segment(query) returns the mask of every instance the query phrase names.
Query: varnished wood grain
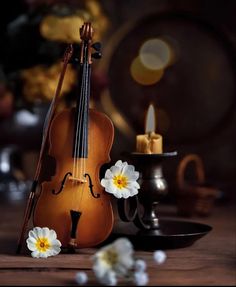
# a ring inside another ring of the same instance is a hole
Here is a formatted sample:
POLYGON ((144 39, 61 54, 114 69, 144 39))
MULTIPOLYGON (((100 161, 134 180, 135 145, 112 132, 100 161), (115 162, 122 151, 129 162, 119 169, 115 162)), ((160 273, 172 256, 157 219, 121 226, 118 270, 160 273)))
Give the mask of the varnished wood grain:
POLYGON ((54 119, 51 126, 49 139, 50 143, 49 154, 56 159, 56 172, 49 181, 42 182, 42 190, 34 211, 33 220, 35 226, 48 227, 55 230, 59 239, 64 247, 68 246, 70 240, 71 224, 70 210, 79 211, 81 215, 78 223, 76 239, 78 247, 89 247, 94 246, 105 240, 111 232, 114 221, 111 202, 109 194, 105 192, 100 183, 99 176, 99 172, 102 165, 110 160, 109 154, 112 145, 114 132, 111 120, 103 114, 94 110, 90 110, 89 114, 88 153, 88 158, 83 158, 74 159, 72 156, 73 152, 74 130, 74 118, 75 110, 65 110, 58 114, 54 119), (84 179, 84 174, 90 174, 95 195, 99 194, 100 198, 94 198, 90 192, 89 181, 85 183, 73 182, 68 177, 61 192, 56 195, 52 193, 52 190, 59 192, 63 179, 69 172, 75 179, 84 179))
MULTIPOLYGON (((218 207, 214 209, 211 216, 203 218, 197 217, 189 219, 199 222, 205 223, 210 225, 214 228, 209 234, 197 241, 192 246, 184 248, 170 250, 166 250, 167 256, 166 262, 162 265, 156 265, 152 257, 152 252, 136 251, 136 257, 141 258, 147 261, 149 277, 150 277, 149 285, 162 286, 183 286, 204 285, 211 286, 236 285, 236 226, 235 217, 236 213, 235 204, 218 207)), ((71 286, 75 285, 74 277, 77 271, 81 270, 87 272, 89 279, 88 285, 98 285, 91 269, 92 265, 91 256, 98 249, 92 248, 82 249, 75 255, 63 254, 45 259, 37 259, 31 258, 29 252, 25 249, 24 253, 19 256, 14 255, 14 249, 16 245, 17 233, 20 227, 20 223, 18 219, 23 213, 21 206, 1 206, 2 215, 2 219, 0 227, 0 285, 40 285, 44 286, 51 285, 58 285, 71 286)), ((160 216, 176 216, 176 208, 173 206, 160 206, 160 216)), ((120 285, 128 284, 123 280, 120 285)))

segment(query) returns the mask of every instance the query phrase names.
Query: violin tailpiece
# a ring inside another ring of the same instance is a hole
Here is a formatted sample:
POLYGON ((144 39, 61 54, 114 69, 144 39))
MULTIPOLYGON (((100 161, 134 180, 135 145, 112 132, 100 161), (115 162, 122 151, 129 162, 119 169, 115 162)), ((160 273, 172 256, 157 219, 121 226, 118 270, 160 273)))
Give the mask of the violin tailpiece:
POLYGON ((76 248, 77 244, 76 239, 76 233, 77 227, 80 217, 82 213, 78 211, 72 210, 70 210, 71 220, 72 225, 71 227, 71 231, 70 238, 69 247, 74 248, 76 248))

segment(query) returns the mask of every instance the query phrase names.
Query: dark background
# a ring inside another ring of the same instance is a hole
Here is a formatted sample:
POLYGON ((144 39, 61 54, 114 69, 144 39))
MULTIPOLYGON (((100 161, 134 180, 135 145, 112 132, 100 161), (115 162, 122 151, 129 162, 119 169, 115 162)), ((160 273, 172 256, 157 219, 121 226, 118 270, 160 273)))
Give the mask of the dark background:
MULTIPOLYGON (((109 92, 111 98, 116 109, 131 129, 124 129, 115 123, 116 130, 114 143, 111 154, 112 164, 121 157, 121 153, 125 151, 131 152, 135 150, 135 135, 144 133, 144 120, 146 111, 150 102, 154 102, 157 108, 165 111, 170 120, 170 124, 168 129, 162 126, 162 120, 161 115, 157 127, 159 132, 163 135, 164 143, 164 150, 178 150, 178 157, 164 161, 164 172, 173 191, 176 187, 176 170, 181 159, 186 155, 191 153, 198 154, 204 162, 206 181, 219 188, 227 198, 233 196, 236 176, 236 119, 235 100, 236 94, 235 69, 236 19, 235 21, 236 4, 235 0, 219 1, 207 0, 197 1, 151 0, 145 1, 137 0, 120 1, 98 1, 109 21, 109 25, 106 32, 101 40, 103 44, 103 58, 99 64, 95 64, 96 71, 102 71, 102 78, 98 77, 92 84, 95 91, 92 96, 98 109, 107 112, 113 120, 113 111, 101 102, 102 94, 106 88, 109 92), (181 43, 179 61, 169 68, 160 82, 156 85, 144 87, 135 83, 129 75, 129 64, 134 57, 142 40, 157 35, 168 32, 181 43)), ((60 56, 59 52, 47 57, 38 54, 37 46, 43 41, 38 35, 37 29, 33 26, 22 31, 14 37, 14 33, 9 35, 6 29, 8 24, 22 14, 29 15, 30 11, 37 11, 39 1, 31 1, 31 6, 24 1, 4 1, 0 10, 0 30, 1 34, 0 53, 0 61, 4 73, 2 77, 13 92, 15 101, 14 112, 24 107, 36 113, 35 106, 21 100, 22 95, 14 73, 20 69, 40 63, 48 63, 60 56)), ((41 124, 27 130, 14 124, 12 120, 13 114, 0 120, 0 148, 14 145, 13 162, 25 175, 28 180, 32 178, 36 160, 28 161, 33 165, 23 166, 21 161, 29 154, 37 155, 40 145, 43 119, 46 113, 43 109, 41 124)), ((70 1, 71 5, 81 5, 82 1, 70 1)), ((187 176, 192 179, 194 173, 192 169, 187 176)))

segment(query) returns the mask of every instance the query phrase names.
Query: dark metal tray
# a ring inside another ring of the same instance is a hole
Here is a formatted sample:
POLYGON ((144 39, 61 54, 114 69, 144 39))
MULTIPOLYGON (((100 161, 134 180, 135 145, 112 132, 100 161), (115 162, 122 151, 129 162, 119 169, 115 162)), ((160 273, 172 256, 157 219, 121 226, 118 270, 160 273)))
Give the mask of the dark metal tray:
POLYGON ((145 230, 143 231, 138 229, 131 223, 125 223, 117 224, 114 229, 112 233, 106 241, 106 243, 110 242, 120 237, 128 237, 133 244, 135 249, 149 250, 166 249, 180 248, 187 247, 191 245, 197 240, 204 236, 213 229, 211 226, 204 224, 195 222, 163 218, 159 220, 160 229, 156 230, 145 230))

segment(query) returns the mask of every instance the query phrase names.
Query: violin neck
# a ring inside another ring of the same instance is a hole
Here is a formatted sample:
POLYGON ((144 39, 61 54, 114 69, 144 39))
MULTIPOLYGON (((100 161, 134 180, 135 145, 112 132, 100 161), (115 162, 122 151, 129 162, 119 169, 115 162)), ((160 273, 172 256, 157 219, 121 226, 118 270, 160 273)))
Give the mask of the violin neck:
MULTIPOLYGON (((77 99, 75 118, 74 144, 73 153, 74 158, 88 158, 88 133, 89 111, 90 85, 91 65, 85 60, 80 66, 79 81, 79 96, 77 99)), ((84 48, 83 54, 86 60, 88 51, 88 46, 84 44, 83 50, 84 48)))

